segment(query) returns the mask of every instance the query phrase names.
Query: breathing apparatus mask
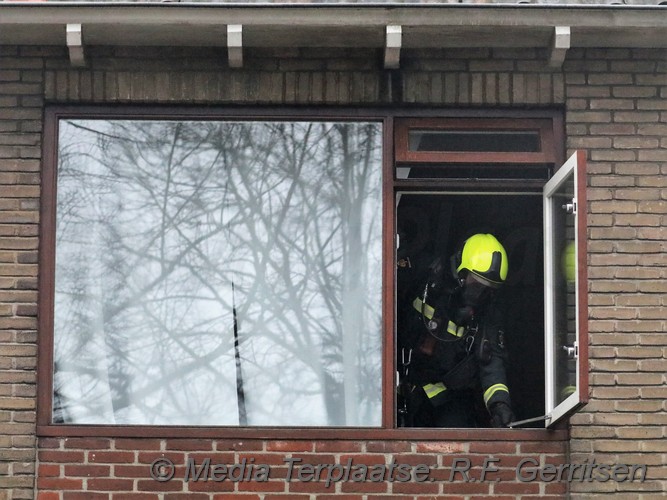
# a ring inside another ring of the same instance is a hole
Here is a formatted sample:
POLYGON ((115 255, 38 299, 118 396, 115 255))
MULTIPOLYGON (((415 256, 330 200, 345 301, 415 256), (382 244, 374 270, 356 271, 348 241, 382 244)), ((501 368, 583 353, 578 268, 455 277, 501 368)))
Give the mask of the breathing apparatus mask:
POLYGON ((492 297, 494 289, 487 284, 483 282, 474 274, 470 273, 465 278, 460 280, 462 289, 461 296, 463 305, 475 308, 483 305, 492 297))

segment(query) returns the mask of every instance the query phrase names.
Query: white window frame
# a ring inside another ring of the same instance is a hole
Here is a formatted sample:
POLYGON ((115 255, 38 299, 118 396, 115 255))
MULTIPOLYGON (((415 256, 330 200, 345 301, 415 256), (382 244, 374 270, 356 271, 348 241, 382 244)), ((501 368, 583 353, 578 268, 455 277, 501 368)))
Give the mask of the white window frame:
POLYGON ((551 179, 545 184, 543 192, 544 216, 544 243, 545 331, 545 427, 551 427, 577 410, 587 402, 588 390, 588 340, 586 324, 587 316, 586 253, 586 192, 585 173, 586 165, 584 152, 577 151, 559 168, 551 179), (555 250, 556 246, 553 230, 556 211, 561 209, 553 204, 553 195, 571 177, 574 181, 574 196, 571 209, 574 215, 574 259, 575 269, 574 273, 576 340, 573 346, 576 362, 576 389, 565 399, 557 405, 556 380, 555 324, 555 293, 558 261, 555 250))

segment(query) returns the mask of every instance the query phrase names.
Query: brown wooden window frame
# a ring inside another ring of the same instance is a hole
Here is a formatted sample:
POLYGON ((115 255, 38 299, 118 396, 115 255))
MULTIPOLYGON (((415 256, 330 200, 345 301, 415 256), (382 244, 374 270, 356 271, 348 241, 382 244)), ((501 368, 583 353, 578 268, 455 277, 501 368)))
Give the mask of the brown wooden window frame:
MULTIPOLYGON (((325 439, 503 441, 507 439, 533 441, 563 440, 567 438, 566 430, 549 431, 542 429, 431 429, 397 428, 395 413, 395 342, 394 338, 395 244, 394 198, 401 185, 394 177, 395 165, 402 161, 433 161, 429 159, 408 157, 401 138, 410 126, 447 121, 459 125, 467 120, 478 128, 481 123, 497 127, 519 121, 525 130, 527 121, 539 124, 556 157, 550 160, 548 155, 540 154, 539 161, 553 163, 560 155, 553 145, 563 142, 558 130, 562 125, 560 111, 493 111, 485 113, 475 110, 409 110, 378 108, 257 108, 237 107, 233 108, 154 106, 52 106, 46 106, 44 126, 39 271, 39 321, 37 434, 41 436, 169 437, 259 439, 325 439), (187 120, 238 119, 276 121, 321 121, 328 120, 351 121, 374 121, 382 123, 383 130, 382 187, 383 247, 382 316, 382 425, 374 428, 333 427, 329 428, 293 427, 244 427, 52 424, 54 340, 53 336, 55 271, 55 214, 57 186, 58 121, 66 118, 153 119, 187 120)), ((515 161, 536 162, 538 158, 511 154, 515 161)), ((467 160, 452 155, 448 161, 472 161, 467 152, 467 160)), ((494 156, 496 161, 506 161, 504 154, 494 156)))

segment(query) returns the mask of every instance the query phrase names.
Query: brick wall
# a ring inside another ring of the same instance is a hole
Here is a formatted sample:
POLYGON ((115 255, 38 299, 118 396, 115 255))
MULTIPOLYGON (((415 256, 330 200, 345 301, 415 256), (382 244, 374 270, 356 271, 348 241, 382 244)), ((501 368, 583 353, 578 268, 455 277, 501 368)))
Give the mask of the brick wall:
POLYGON ((633 492, 644 491, 642 498, 663 498, 667 483, 664 455, 667 451, 667 388, 665 376, 667 341, 664 333, 667 325, 667 135, 667 52, 663 50, 621 50, 574 51, 566 63, 567 147, 589 150, 589 303, 591 400, 584 411, 572 418, 571 461, 576 462, 593 455, 599 463, 647 463, 648 473, 645 484, 602 483, 598 484, 573 483, 572 488, 578 497, 601 498, 615 490, 626 492, 627 497, 638 497, 633 492))
POLYGON ((162 492, 165 500, 186 498, 219 500, 237 498, 249 500, 286 498, 306 500, 315 494, 318 499, 338 498, 343 500, 429 498, 440 496, 452 499, 491 493, 497 498, 514 498, 515 494, 532 495, 536 498, 562 498, 567 488, 564 483, 542 484, 517 482, 515 470, 521 456, 531 457, 542 463, 562 463, 565 451, 565 442, 480 442, 460 443, 385 441, 255 441, 152 439, 73 439, 40 439, 40 461, 37 484, 40 491, 39 500, 74 499, 107 499, 157 500, 162 492), (327 487, 324 481, 295 480, 285 482, 288 472, 286 458, 303 460, 302 464, 346 464, 349 457, 357 464, 375 465, 384 463, 423 464, 432 467, 432 480, 421 483, 409 482, 338 481, 327 487), (222 464, 254 463, 270 465, 270 475, 268 481, 183 481, 186 460, 192 459, 199 465, 206 458, 222 464), (449 482, 453 459, 469 459, 474 469, 479 469, 491 454, 500 461, 496 464, 499 470, 488 476, 501 481, 492 483, 466 482, 459 476, 449 482), (168 482, 158 483, 149 477, 149 467, 154 460, 166 457, 178 467, 175 478, 168 482), (54 492, 69 490, 61 496, 54 492))
POLYGON ((0 323, 0 499, 21 499, 32 498, 35 467, 35 423, 37 312, 37 264, 40 176, 43 61, 40 57, 26 59, 19 57, 18 48, 0 47, 0 323))
POLYGON ((597 497, 616 489, 626 491, 626 498, 657 498, 667 486, 667 470, 662 464, 666 448, 665 331, 667 172, 667 54, 660 50, 571 50, 562 72, 549 70, 542 50, 436 50, 404 52, 401 74, 382 71, 380 50, 247 50, 244 70, 228 70, 222 53, 207 49, 122 49, 92 48, 87 54, 91 65, 79 70, 70 68, 63 48, 0 47, 0 263, 0 500, 19 499, 62 500, 81 498, 163 499, 190 498, 310 498, 337 494, 342 499, 458 497, 565 496, 565 484, 523 484, 511 479, 518 456, 534 456, 543 463, 581 462, 595 452, 597 462, 649 464, 648 479, 643 483, 572 483, 576 497, 597 497), (311 442, 142 439, 42 438, 35 444, 36 293, 41 122, 43 102, 92 103, 347 104, 386 104, 511 107, 565 106, 569 149, 583 148, 589 151, 591 403, 572 420, 571 457, 565 458, 564 442, 529 439, 508 443, 391 441, 311 442), (217 455, 232 464, 247 455, 271 461, 279 475, 285 456, 330 463, 351 455, 362 462, 376 463, 398 458, 446 467, 453 457, 472 456, 474 464, 491 455, 504 457, 503 482, 482 484, 440 481, 415 484, 340 484, 326 491, 317 483, 237 483, 233 493, 217 482, 214 491, 194 492, 192 484, 158 483, 147 478, 147 461, 164 454, 181 464, 189 456, 217 455))

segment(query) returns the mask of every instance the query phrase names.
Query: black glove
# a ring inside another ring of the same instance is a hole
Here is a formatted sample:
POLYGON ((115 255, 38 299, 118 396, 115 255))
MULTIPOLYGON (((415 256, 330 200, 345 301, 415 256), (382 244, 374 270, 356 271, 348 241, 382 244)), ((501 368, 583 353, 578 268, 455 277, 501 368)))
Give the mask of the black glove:
POLYGON ((510 406, 504 402, 496 402, 490 409, 492 419, 492 423, 494 427, 499 428, 506 428, 509 424, 515 420, 515 417, 510 406))

